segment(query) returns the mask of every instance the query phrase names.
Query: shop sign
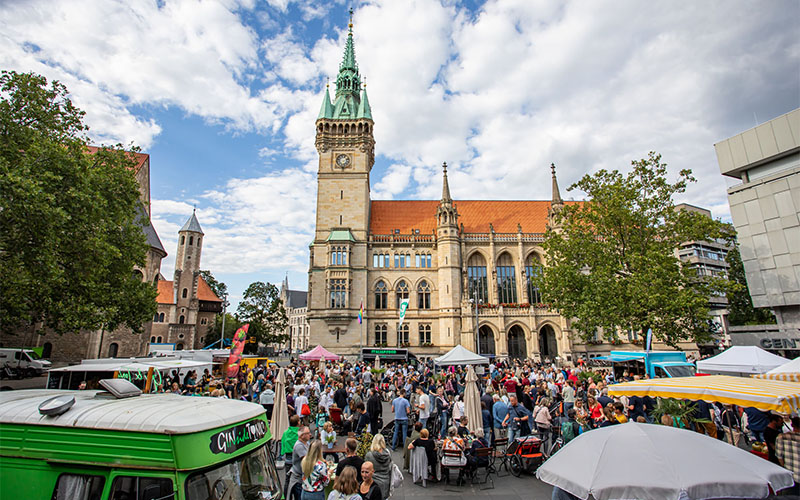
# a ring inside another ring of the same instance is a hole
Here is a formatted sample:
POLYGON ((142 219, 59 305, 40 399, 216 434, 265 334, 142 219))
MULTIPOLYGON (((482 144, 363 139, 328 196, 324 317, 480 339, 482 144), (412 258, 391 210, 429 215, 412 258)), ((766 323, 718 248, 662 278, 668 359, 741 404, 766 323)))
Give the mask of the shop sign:
POLYGON ((798 349, 798 341, 800 341, 800 338, 764 338, 759 341, 762 348, 767 349, 798 349))
POLYGON ((212 434, 210 438, 210 450, 215 454, 230 454, 248 445, 256 442, 261 439, 266 435, 267 429, 266 423, 262 420, 253 420, 243 424, 237 425, 222 431, 212 434))

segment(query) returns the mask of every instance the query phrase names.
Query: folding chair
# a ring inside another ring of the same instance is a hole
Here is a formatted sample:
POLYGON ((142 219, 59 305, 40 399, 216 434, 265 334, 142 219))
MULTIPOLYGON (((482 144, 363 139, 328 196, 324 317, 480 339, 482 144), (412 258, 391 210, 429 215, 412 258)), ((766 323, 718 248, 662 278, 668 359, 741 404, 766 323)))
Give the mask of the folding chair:
POLYGON ((494 444, 492 456, 492 466, 498 478, 510 475, 510 472, 508 468, 508 460, 507 449, 509 444, 509 440, 506 436, 501 438, 496 438, 494 444), (499 466, 495 466, 497 459, 501 459, 499 466), (501 474, 502 468, 505 468, 506 474, 501 474))
POLYGON ((445 490, 450 491, 461 491, 457 489, 448 489, 450 482, 450 469, 456 469, 459 473, 457 480, 457 487, 463 479, 463 473, 466 467, 466 460, 463 460, 464 456, 462 452, 458 450, 450 450, 444 449, 441 463, 441 467, 444 474, 446 474, 446 481, 445 490), (464 465, 449 465, 444 463, 449 459, 455 461, 464 462, 464 465))
POLYGON ((486 470, 483 480, 478 482, 482 485, 481 490, 494 488, 494 483, 490 476, 494 471, 492 460, 493 449, 489 448, 479 448, 475 450, 476 459, 480 462, 480 461, 485 458, 486 464, 482 466, 479 465, 473 478, 472 484, 476 484, 476 480, 478 477, 477 470, 482 469, 486 470), (484 487, 488 482, 490 482, 491 486, 484 487))
POLYGON ((329 410, 330 414, 330 420, 334 427, 337 432, 341 432, 343 425, 343 410, 339 408, 335 407, 331 407, 329 410))

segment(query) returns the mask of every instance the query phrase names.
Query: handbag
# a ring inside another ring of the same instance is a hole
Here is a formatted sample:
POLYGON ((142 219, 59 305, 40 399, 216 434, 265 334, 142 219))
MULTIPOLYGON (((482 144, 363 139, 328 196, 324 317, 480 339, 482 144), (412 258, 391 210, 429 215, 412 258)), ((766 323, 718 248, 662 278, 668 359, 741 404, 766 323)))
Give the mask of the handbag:
POLYGON ((393 495, 394 489, 400 487, 403 483, 404 476, 402 472, 397 465, 393 463, 392 466, 390 482, 390 497, 393 495))
POLYGON ((301 415, 304 416, 309 416, 311 412, 310 409, 309 405, 304 403, 301 408, 301 415))

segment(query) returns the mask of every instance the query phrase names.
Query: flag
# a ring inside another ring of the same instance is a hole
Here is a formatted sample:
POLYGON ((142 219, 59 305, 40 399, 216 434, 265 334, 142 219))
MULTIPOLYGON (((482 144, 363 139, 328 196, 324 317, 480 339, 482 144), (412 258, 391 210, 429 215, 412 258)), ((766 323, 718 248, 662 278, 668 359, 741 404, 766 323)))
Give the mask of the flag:
POLYGON ((400 312, 399 319, 399 326, 402 326, 403 322, 409 303, 409 299, 408 298, 401 300, 399 308, 400 312))
POLYGON ((235 377, 238 373, 240 360, 241 360, 245 342, 247 341, 247 334, 249 327, 249 322, 248 324, 242 325, 235 333, 232 340, 231 350, 229 356, 227 371, 227 376, 230 378, 235 377))
POLYGON ((360 309, 358 315, 358 320, 359 324, 362 324, 363 319, 364 307, 363 303, 363 299, 362 298, 360 305, 360 309))
POLYGON ((651 350, 652 338, 652 328, 649 328, 647 332, 646 339, 646 351, 650 351, 651 350))

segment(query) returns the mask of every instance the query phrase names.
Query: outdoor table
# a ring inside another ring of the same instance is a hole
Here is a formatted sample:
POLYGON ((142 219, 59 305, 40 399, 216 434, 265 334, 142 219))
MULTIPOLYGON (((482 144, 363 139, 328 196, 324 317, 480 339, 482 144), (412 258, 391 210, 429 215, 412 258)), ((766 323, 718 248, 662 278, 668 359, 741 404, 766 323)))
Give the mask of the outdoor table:
POLYGON ((345 443, 348 437, 349 436, 337 436, 336 440, 333 445, 330 449, 327 444, 323 442, 322 449, 323 454, 328 454, 332 453, 339 454, 346 454, 346 448, 345 443))

